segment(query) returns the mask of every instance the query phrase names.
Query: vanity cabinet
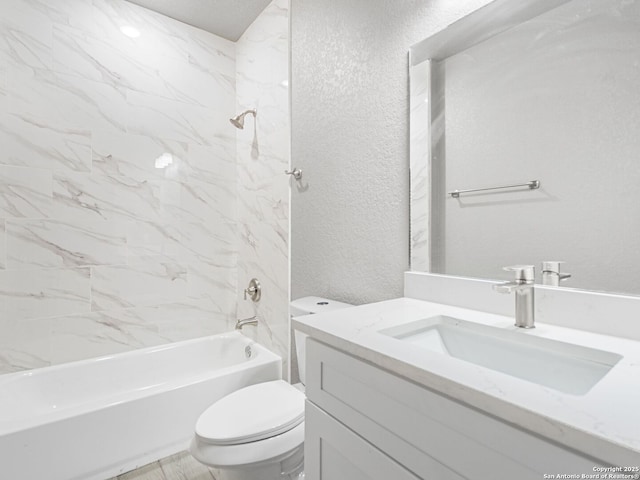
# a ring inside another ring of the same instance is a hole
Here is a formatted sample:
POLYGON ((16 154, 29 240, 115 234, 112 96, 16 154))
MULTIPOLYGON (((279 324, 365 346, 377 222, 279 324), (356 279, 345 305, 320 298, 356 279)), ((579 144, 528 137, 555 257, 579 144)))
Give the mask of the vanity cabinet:
POLYGON ((346 478, 350 480, 367 480, 373 478, 381 478, 399 480, 418 480, 419 478, 386 455, 381 451, 325 412, 307 401, 305 411, 305 427, 307 434, 305 438, 305 478, 321 478, 325 480, 341 480, 346 478))
POLYGON ((306 480, 370 479, 379 480, 397 479, 478 480, 540 480, 544 475, 571 474, 592 474, 594 466, 603 466, 597 460, 585 457, 560 445, 534 435, 376 366, 309 338, 307 342, 307 396, 305 454, 306 480))

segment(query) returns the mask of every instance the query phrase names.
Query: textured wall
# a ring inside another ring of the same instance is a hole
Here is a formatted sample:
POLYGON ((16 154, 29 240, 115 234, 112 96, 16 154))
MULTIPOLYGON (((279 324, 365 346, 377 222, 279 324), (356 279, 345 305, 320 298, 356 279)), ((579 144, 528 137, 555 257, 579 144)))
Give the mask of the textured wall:
POLYGON ((402 272, 408 269, 409 217, 408 49, 413 44, 485 4, 489 0, 471 0, 455 2, 443 0, 409 0, 400 2, 392 0, 292 0, 292 163, 304 170, 304 187, 292 191, 292 298, 314 294, 354 303, 370 302, 401 296, 403 283, 402 272))
POLYGON ((288 21, 288 0, 274 0, 260 15, 237 42, 237 112, 256 107, 258 113, 256 119, 250 116, 246 118, 245 129, 237 131, 237 154, 239 211, 238 317, 243 318, 257 315, 260 322, 258 328, 245 327, 245 333, 254 336, 262 344, 281 355, 285 362, 283 371, 287 371, 288 348, 289 256, 289 179, 283 172, 289 167, 289 134, 288 85, 289 70, 288 21), (243 290, 255 276, 262 284, 262 298, 257 304, 243 298, 243 290))
POLYGON ((237 262, 235 132, 227 120, 235 108, 235 44, 119 0, 3 0, 0 4, 0 266, 0 372, 36 367, 173 341, 227 330, 230 314, 235 313, 237 262), (137 27, 143 35, 135 41, 119 32, 124 23, 137 27), (164 168, 156 168, 156 159, 164 154, 174 162, 164 168))

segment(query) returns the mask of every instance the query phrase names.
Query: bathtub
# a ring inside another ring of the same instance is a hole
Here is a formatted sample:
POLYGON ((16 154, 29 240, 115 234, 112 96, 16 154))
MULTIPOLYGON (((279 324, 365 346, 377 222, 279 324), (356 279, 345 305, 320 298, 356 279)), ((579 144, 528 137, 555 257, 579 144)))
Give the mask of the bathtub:
POLYGON ((217 399, 247 385, 281 378, 281 358, 237 332, 233 332, 115 355, 0 376, 0 477, 15 480, 104 480, 188 448, 198 416, 217 399))

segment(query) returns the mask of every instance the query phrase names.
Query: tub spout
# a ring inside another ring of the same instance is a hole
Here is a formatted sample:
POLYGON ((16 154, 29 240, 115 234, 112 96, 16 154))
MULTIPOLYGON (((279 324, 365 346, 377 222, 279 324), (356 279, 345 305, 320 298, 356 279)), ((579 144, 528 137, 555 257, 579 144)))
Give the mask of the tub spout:
POLYGON ((258 322, 257 315, 252 316, 252 317, 244 319, 238 319, 236 323, 235 330, 240 330, 246 325, 258 326, 258 322))

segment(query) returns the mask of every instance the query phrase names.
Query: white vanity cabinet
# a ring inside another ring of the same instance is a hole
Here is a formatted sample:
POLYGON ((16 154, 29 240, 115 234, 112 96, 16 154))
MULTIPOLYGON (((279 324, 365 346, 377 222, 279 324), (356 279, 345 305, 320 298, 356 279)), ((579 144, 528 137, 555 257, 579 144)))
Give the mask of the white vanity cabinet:
POLYGON ((356 480, 367 480, 373 478, 381 478, 399 480, 418 480, 419 478, 364 439, 312 403, 307 401, 305 411, 305 456, 305 478, 339 480, 343 479, 356 480))
POLYGON ((305 454, 306 480, 376 479, 491 480, 538 480, 560 474, 594 474, 594 467, 602 464, 540 437, 527 432, 382 369, 310 338, 307 342, 307 396, 305 454))

